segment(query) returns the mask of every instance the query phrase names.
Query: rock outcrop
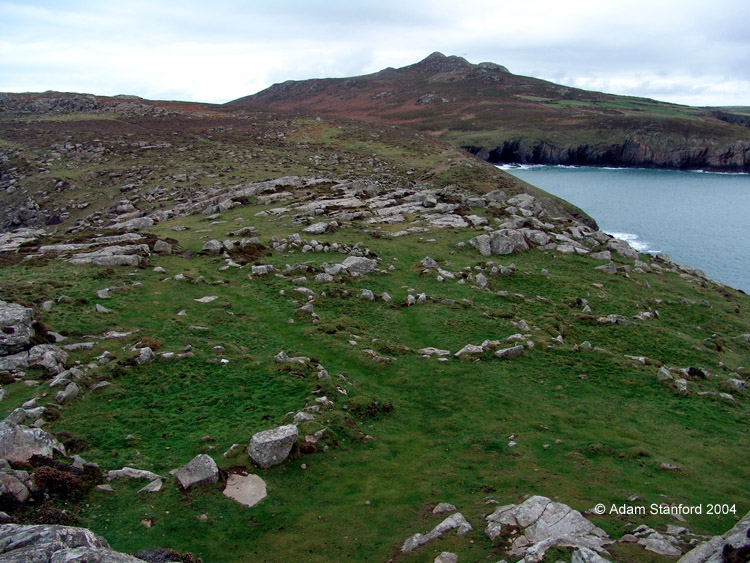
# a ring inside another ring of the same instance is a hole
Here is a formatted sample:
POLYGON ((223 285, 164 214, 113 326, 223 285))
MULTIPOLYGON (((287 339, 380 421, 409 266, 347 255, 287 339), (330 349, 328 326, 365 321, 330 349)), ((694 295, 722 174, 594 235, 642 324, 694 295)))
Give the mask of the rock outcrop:
POLYGON ((705 542, 683 556, 678 563, 722 563, 726 561, 750 561, 750 513, 749 511, 731 530, 720 536, 716 536, 705 542))
POLYGON ((113 551, 105 539, 84 528, 53 525, 27 525, 5 524, 0 527, 0 545, 2 549, 0 556, 0 562, 7 563, 71 563, 75 562, 98 563, 143 563, 143 560, 123 553, 113 551))
POLYGON ((512 542, 509 548, 510 555, 523 558, 524 563, 534 563, 542 560, 547 550, 555 546, 563 546, 588 549, 598 553, 605 552, 603 547, 612 542, 607 534, 584 517, 581 513, 562 503, 554 502, 544 496, 532 496, 520 505, 512 505, 500 506, 486 518, 488 525, 485 534, 492 539, 501 536, 504 526, 524 530, 512 542))
POLYGON ((19 425, 3 421, 0 425, 0 458, 4 458, 12 462, 25 462, 35 455, 51 458, 55 452, 65 455, 65 447, 53 436, 42 429, 19 425))

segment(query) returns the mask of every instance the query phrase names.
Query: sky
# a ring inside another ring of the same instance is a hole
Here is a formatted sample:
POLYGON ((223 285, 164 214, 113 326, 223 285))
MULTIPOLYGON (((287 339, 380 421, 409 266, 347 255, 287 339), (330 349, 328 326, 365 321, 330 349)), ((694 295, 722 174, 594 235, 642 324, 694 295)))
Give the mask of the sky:
POLYGON ((744 0, 477 0, 472 2, 449 0, 179 0, 0 0, 0 92, 38 92, 50 90, 108 95, 129 94, 147 98, 221 103, 257 92, 277 82, 314 78, 356 76, 416 63, 435 51, 461 56, 473 63, 489 61, 506 66, 512 73, 544 79, 570 86, 699 106, 750 105, 750 1, 744 0))

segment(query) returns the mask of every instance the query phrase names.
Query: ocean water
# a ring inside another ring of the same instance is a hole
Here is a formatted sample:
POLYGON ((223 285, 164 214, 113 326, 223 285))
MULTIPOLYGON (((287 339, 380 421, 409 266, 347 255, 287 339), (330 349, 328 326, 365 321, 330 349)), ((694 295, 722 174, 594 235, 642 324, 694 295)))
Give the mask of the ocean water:
POLYGON ((677 263, 701 269, 711 278, 719 282, 750 293, 750 175, 661 170, 544 166, 501 166, 502 169, 579 207, 595 219, 602 230, 618 238, 626 240, 639 251, 651 253, 665 252, 677 263))

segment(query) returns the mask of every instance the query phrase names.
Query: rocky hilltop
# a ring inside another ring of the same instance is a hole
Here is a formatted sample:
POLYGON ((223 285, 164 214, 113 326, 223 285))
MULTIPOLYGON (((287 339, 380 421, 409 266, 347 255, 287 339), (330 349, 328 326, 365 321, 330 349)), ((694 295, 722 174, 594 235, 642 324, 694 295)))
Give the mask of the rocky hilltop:
POLYGON ((750 137, 747 108, 695 108, 645 99, 581 90, 511 73, 503 66, 493 63, 472 64, 460 57, 433 53, 421 62, 398 69, 389 68, 374 74, 350 78, 288 81, 229 103, 231 107, 255 106, 353 117, 389 123, 402 123, 441 137, 493 163, 514 163, 690 169, 736 172, 750 172, 750 137))
MULTIPOLYGON (((240 562, 245 561, 613 561, 700 561, 746 557, 749 502, 747 361, 750 353, 749 297, 663 255, 645 255, 601 231, 585 213, 428 134, 390 124, 277 111, 49 94, 7 96, 0 130, 0 561, 240 562)), ((503 79, 505 69, 436 56, 419 67, 427 78, 482 71, 503 79)))

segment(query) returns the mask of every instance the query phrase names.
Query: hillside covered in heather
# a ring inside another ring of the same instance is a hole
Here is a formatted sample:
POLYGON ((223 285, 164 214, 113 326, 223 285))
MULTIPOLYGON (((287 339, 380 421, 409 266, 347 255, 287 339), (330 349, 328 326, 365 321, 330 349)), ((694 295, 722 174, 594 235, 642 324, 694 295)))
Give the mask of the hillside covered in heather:
POLYGON ((494 163, 522 163, 710 170, 729 172, 750 172, 750 108, 697 108, 647 99, 582 90, 512 73, 501 65, 489 62, 473 64, 460 57, 434 53, 420 62, 399 69, 389 68, 373 74, 348 78, 329 78, 282 82, 260 92, 228 103, 230 107, 254 106, 357 118, 379 122, 404 124, 448 141, 494 163))

